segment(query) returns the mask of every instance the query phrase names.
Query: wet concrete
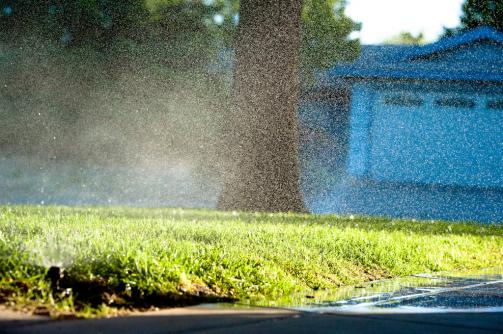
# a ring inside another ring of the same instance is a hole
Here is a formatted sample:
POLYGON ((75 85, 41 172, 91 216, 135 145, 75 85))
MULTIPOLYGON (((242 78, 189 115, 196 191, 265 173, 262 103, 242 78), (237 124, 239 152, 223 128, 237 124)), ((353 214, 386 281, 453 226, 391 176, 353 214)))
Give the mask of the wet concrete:
POLYGON ((367 314, 386 313, 438 313, 455 312, 460 313, 503 312, 503 268, 494 268, 483 272, 460 276, 454 274, 416 275, 400 279, 382 281, 351 288, 340 295, 324 296, 312 302, 292 309, 310 312, 323 313, 363 313, 367 314))

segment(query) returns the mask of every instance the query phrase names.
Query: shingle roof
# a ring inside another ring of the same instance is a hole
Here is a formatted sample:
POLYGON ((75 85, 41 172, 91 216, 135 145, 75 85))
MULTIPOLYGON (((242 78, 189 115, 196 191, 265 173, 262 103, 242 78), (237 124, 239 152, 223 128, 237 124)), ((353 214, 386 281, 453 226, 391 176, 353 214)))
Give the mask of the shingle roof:
POLYGON ((503 83, 503 34, 485 26, 453 36, 425 46, 367 45, 362 46, 360 57, 353 63, 338 64, 321 76, 321 81, 327 83, 349 78, 400 79, 440 80, 461 81, 482 81, 503 83), (461 58, 449 61, 442 61, 442 56, 476 45, 482 43, 492 46, 488 49, 478 51, 461 58), (489 56, 490 61, 481 61, 480 56, 485 57, 489 56), (487 56, 487 52, 493 53, 487 56))
POLYGON ((471 30, 455 35, 450 38, 444 38, 435 43, 429 44, 412 51, 409 56, 412 58, 419 57, 446 51, 464 45, 473 43, 482 40, 489 40, 503 45, 503 34, 489 27, 480 27, 475 29, 471 30))

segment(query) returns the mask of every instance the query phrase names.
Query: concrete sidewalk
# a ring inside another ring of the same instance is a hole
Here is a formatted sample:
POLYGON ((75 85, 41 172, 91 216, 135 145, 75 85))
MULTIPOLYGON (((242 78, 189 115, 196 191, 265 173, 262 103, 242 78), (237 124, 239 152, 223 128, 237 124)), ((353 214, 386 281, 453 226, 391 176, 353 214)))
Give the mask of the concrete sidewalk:
POLYGON ((308 333, 416 333, 503 333, 503 313, 446 313, 424 314, 326 314, 304 313, 279 309, 236 307, 223 308, 211 305, 203 305, 194 307, 168 309, 155 312, 139 313, 126 316, 106 319, 78 320, 52 320, 43 317, 29 316, 5 310, 0 311, 0 333, 33 333, 48 334, 69 333, 73 334, 90 333, 156 334, 169 333, 308 333))

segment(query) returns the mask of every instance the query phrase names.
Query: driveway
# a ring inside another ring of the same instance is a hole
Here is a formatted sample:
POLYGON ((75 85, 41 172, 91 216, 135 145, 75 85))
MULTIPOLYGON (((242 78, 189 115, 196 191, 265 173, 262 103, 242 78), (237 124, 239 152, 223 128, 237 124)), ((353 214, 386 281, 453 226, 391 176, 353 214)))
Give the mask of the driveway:
POLYGON ((31 333, 48 334, 69 333, 73 334, 88 333, 120 333, 127 334, 139 333, 150 334, 173 333, 308 333, 416 333, 501 333, 503 329, 503 313, 496 312, 484 313, 456 313, 386 314, 324 314, 265 308, 229 307, 220 308, 213 305, 204 305, 193 307, 172 309, 105 319, 79 320, 49 320, 45 318, 28 316, 7 311, 0 312, 0 332, 8 334, 13 333, 31 333))

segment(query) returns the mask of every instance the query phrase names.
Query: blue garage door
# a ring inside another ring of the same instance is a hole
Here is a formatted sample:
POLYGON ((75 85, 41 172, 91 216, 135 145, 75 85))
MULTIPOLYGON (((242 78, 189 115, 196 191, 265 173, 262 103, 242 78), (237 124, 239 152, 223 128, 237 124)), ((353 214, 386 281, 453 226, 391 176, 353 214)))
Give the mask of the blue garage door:
POLYGON ((380 93, 373 109, 370 130, 370 174, 374 179, 398 182, 498 188, 503 188, 503 96, 475 96, 467 94, 439 94, 431 93, 419 94, 412 92, 380 93))

